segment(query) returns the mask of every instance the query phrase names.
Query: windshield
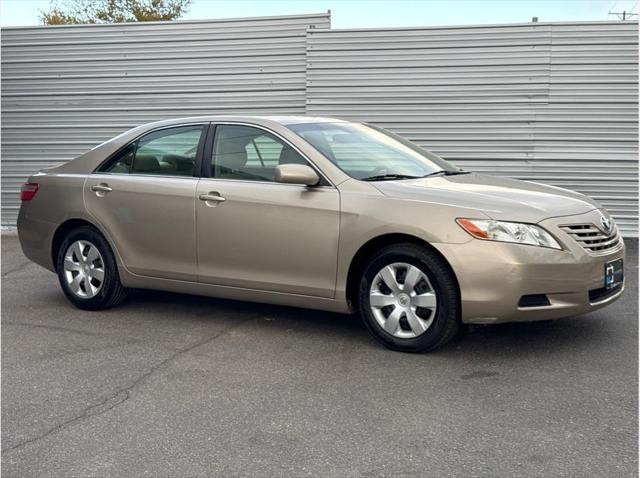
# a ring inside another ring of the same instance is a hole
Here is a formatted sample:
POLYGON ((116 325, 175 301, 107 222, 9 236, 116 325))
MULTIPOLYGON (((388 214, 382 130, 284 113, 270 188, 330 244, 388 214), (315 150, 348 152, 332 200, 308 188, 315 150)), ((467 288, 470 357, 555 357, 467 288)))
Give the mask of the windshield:
POLYGON ((460 173, 460 170, 432 153, 426 151, 398 136, 374 126, 355 123, 324 123, 304 123, 287 125, 287 127, 303 138, 325 156, 351 177, 362 180, 404 179, 421 177, 441 173, 460 173))

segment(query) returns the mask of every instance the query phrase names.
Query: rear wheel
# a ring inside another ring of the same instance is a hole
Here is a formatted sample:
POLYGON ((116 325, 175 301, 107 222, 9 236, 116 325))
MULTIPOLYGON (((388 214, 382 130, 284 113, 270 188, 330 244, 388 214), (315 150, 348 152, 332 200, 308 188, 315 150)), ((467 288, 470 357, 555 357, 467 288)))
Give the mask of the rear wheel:
POLYGON ((373 257, 365 268, 360 281, 358 299, 358 307, 367 327, 377 340, 391 349, 406 352, 422 352, 432 350, 443 345, 456 335, 460 325, 460 311, 457 284, 449 268, 440 257, 423 247, 413 244, 400 244, 384 248, 373 257))
POLYGON ((99 310, 112 307, 120 303, 126 296, 127 290, 120 284, 115 258, 108 243, 97 230, 89 226, 82 226, 70 232, 64 239, 59 247, 56 268, 60 284, 67 298, 78 308, 89 310, 99 310))

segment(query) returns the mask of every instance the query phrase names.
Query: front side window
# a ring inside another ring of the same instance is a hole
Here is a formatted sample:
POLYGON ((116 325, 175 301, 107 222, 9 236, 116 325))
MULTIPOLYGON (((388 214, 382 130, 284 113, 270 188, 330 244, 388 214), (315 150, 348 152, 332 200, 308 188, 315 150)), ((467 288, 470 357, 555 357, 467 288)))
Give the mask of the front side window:
POLYGON ((239 125, 218 125, 215 132, 214 145, 211 161, 211 176, 215 178, 262 181, 273 181, 276 167, 280 164, 307 164, 306 160, 293 148, 275 136, 259 128, 239 125))
POLYGON ((460 173, 458 169, 441 158, 383 130, 362 124, 345 122, 335 123, 303 123, 286 126, 304 139, 351 177, 364 180, 422 177, 439 172, 460 173))
POLYGON ((150 133, 124 148, 105 171, 112 173, 122 173, 179 176, 192 176, 200 138, 203 130, 203 125, 169 128, 150 133))

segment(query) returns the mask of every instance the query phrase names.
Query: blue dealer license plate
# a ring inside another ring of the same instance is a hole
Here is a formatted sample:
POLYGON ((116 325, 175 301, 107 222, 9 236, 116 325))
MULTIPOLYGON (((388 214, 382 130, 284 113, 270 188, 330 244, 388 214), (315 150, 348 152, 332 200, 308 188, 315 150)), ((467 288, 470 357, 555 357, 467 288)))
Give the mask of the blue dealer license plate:
POLYGON ((606 289, 612 289, 622 284, 623 280, 623 259, 619 259, 605 264, 605 273, 604 284, 606 289))

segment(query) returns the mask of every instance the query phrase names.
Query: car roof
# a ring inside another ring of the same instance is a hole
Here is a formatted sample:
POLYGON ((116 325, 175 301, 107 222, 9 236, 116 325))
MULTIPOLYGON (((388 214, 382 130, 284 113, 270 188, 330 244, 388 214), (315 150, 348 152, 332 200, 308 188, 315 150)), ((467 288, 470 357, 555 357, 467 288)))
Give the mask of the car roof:
POLYGON ((277 123, 285 126, 288 125, 304 123, 341 123, 346 121, 338 118, 297 115, 275 115, 271 116, 235 115, 213 115, 209 116, 200 116, 173 118, 145 124, 140 126, 149 129, 159 126, 163 126, 201 122, 222 122, 226 121, 233 122, 245 122, 265 125, 269 123, 277 123))
POLYGON ((262 118, 277 122, 284 125, 304 123, 341 123, 346 121, 338 118, 326 117, 309 116, 297 115, 292 115, 288 116, 266 116, 262 118))

